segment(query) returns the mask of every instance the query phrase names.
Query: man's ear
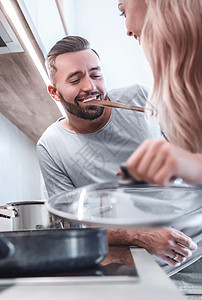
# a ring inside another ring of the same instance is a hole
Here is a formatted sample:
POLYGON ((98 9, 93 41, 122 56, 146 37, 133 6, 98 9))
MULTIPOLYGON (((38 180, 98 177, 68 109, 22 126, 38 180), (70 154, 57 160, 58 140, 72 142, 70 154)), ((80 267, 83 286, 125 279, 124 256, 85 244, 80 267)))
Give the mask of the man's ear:
POLYGON ((61 101, 61 99, 57 92, 57 91, 56 87, 52 85, 48 85, 48 91, 52 98, 57 101, 61 101))

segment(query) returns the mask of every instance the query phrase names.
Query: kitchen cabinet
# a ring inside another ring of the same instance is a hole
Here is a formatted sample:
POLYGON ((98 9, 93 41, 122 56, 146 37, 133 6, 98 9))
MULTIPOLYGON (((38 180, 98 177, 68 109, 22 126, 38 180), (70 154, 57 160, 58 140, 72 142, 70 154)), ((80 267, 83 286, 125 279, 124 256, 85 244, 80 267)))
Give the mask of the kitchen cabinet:
MULTIPOLYGON (((35 142, 36 142, 48 126, 59 118, 61 114, 56 103, 52 100, 47 91, 47 87, 24 44, 22 39, 16 30, 13 26, 11 21, 4 10, 1 3, 0 8, 2 12, 16 36, 24 51, 13 53, 0 54, 1 81, 0 98, 0 112, 4 115, 35 142)), ((44 66, 44 57, 16 1, 13 3, 26 33, 30 40, 37 54, 40 61, 44 66)))

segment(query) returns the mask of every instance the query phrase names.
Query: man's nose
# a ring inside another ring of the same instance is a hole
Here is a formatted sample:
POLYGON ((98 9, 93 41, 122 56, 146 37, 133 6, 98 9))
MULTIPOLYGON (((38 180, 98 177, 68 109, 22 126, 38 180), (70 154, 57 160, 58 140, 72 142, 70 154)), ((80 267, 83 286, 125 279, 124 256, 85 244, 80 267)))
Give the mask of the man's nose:
POLYGON ((81 88, 85 91, 90 91, 95 89, 95 85, 93 81, 89 76, 85 76, 85 77, 83 81, 83 88, 81 88))

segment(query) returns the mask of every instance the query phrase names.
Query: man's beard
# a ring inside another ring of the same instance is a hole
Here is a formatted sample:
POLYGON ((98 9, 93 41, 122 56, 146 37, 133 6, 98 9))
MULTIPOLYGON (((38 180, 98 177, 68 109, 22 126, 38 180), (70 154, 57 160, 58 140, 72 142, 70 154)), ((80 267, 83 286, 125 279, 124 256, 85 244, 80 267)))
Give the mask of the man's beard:
MULTIPOLYGON (((65 100, 61 93, 59 93, 61 100, 61 102, 64 107, 66 111, 73 115, 82 119, 89 120, 94 120, 98 118, 103 114, 104 108, 105 107, 94 106, 96 105, 90 105, 86 107, 87 109, 84 108, 80 106, 69 102, 65 100)), ((106 96, 105 100, 107 98, 106 96)))

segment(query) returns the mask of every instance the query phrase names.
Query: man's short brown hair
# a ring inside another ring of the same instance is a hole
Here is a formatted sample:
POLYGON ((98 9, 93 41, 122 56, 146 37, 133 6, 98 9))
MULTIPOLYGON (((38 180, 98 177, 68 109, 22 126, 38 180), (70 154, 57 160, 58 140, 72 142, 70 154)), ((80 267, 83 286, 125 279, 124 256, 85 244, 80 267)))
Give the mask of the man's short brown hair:
MULTIPOLYGON (((54 75, 56 71, 55 62, 56 57, 62 54, 72 52, 76 52, 88 49, 91 49, 90 44, 86 39, 79 36, 68 36, 59 41, 52 47, 47 56, 46 59, 45 63, 48 74, 50 79, 53 84, 54 82, 54 75)), ((99 57, 96 51, 92 49, 98 57, 99 57)))

